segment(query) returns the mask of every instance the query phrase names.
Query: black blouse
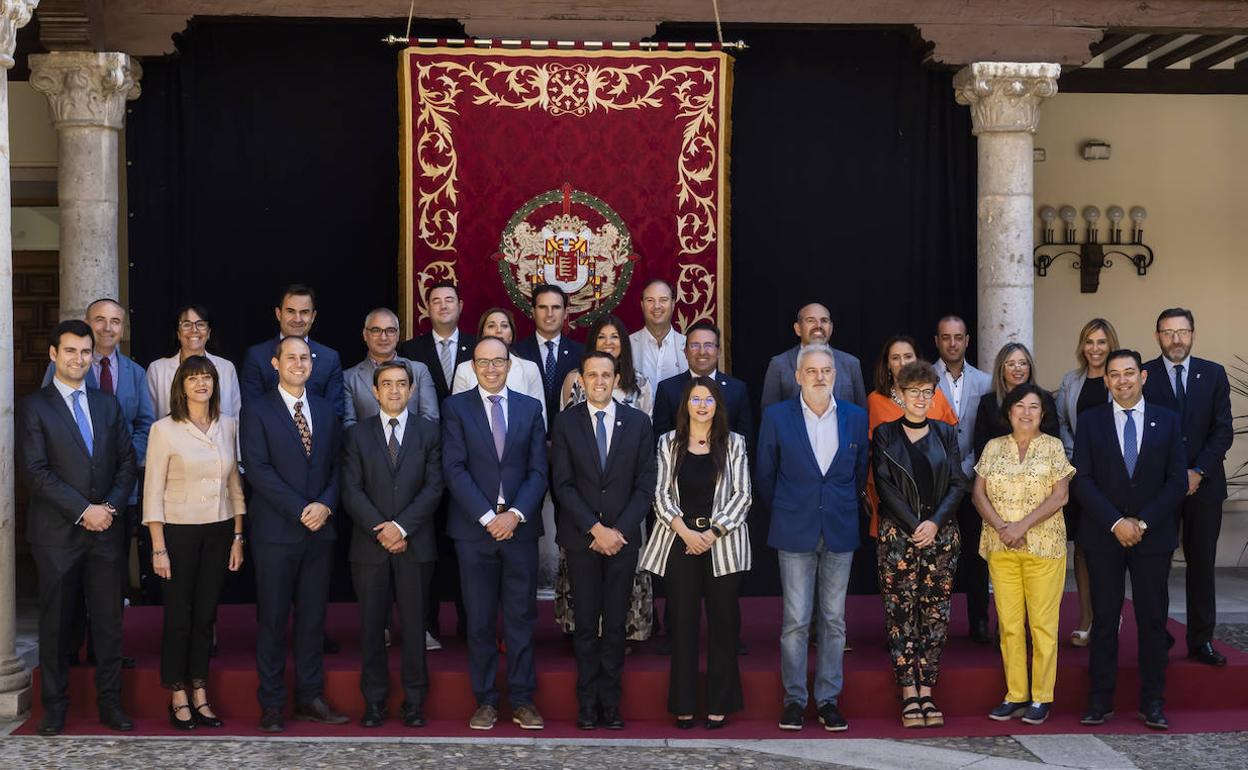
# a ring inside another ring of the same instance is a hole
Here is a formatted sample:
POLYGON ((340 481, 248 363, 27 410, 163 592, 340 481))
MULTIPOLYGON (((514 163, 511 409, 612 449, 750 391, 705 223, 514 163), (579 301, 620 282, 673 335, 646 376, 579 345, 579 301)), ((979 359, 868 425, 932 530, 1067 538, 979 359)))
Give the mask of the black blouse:
POLYGON ((1087 377, 1081 389, 1076 404, 1076 415, 1082 414, 1088 408, 1106 404, 1110 398, 1105 383, 1104 376, 1100 377, 1087 377))
POLYGON ((920 445, 924 442, 934 441, 933 434, 930 430, 924 436, 916 441, 906 441, 906 448, 912 468, 913 476, 919 491, 919 497, 923 505, 931 508, 935 507, 933 471, 930 461, 920 445))
POLYGON ((713 509, 716 480, 715 466, 710 453, 702 455, 687 453, 682 461, 677 476, 677 484, 682 515, 687 518, 710 517, 713 509))

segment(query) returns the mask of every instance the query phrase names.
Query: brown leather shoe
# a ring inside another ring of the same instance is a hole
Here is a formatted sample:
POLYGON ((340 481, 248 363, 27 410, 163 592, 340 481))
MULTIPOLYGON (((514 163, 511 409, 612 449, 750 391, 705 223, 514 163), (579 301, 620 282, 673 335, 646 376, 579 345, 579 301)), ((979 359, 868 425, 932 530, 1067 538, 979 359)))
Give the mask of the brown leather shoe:
POLYGON ((544 729, 544 722, 540 714, 532 704, 524 704, 515 707, 513 711, 513 722, 518 725, 523 729, 534 730, 544 729))
POLYGON ((469 728, 476 730, 489 730, 493 728, 497 720, 498 712, 496 707, 491 705, 486 704, 478 707, 469 720, 469 728))

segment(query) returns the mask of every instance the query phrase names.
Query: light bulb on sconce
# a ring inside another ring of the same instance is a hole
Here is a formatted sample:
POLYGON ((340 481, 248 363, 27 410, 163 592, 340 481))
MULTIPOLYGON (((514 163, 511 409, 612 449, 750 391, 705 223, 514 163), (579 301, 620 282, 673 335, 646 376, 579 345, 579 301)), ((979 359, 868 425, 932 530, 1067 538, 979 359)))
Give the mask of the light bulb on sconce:
POLYGON ((1092 206, 1088 206, 1083 209, 1082 214, 1083 218, 1091 227, 1095 228, 1101 216, 1099 208, 1092 206))
POLYGON ((1047 227, 1051 227, 1053 222, 1057 219, 1058 213, 1054 207, 1047 205, 1040 207, 1039 214, 1040 218, 1044 221, 1047 227))
POLYGON ((1145 208, 1141 206, 1135 206, 1130 209, 1129 215, 1136 227, 1139 227, 1147 217, 1147 212, 1145 208))
POLYGON ((1058 215, 1063 222, 1072 227, 1077 217, 1077 211, 1073 206, 1065 205, 1058 210, 1058 215))
POLYGON ((1122 207, 1117 205, 1112 205, 1107 208, 1106 213, 1107 218, 1113 223, 1114 227, 1117 227, 1124 217, 1125 213, 1122 207))
POLYGON ((1041 206, 1037 213, 1043 224, 1040 242, 1033 250, 1033 260, 1037 275, 1043 278, 1057 259, 1072 257, 1071 266, 1080 272, 1080 293, 1093 293, 1097 291, 1101 271, 1114 265, 1112 258, 1120 258, 1135 268, 1137 276, 1146 276, 1154 261, 1153 249, 1144 243, 1142 225, 1148 213, 1143 206, 1134 206, 1125 210, 1123 206, 1112 204, 1103 211, 1095 205, 1084 206, 1081 210, 1071 205, 1062 205, 1057 208, 1047 205, 1041 206), (1103 216, 1107 221, 1107 237, 1105 241, 1099 241, 1099 226, 1103 216), (1131 220, 1131 231, 1129 240, 1122 237, 1122 222, 1127 219, 1131 220), (1080 239, 1075 220, 1081 216, 1086 223, 1084 238, 1080 239), (1062 235, 1055 237, 1055 219, 1062 221, 1062 235))

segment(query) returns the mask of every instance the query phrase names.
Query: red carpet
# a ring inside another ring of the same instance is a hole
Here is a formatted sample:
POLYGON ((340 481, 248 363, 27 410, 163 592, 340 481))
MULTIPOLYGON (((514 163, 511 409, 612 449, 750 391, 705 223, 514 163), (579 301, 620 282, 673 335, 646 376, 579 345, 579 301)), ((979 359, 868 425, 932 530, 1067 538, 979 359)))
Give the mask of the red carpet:
MULTIPOLYGON (((743 639, 750 651, 741 660, 746 709, 730 719, 730 726, 714 733, 676 730, 665 713, 669 659, 656 654, 656 640, 638 645, 626 662, 623 710, 630 726, 623 732, 575 730, 575 665, 570 643, 554 627, 551 602, 541 602, 537 641, 538 689, 536 703, 548 723, 545 732, 524 731, 504 720, 490 734, 469 730, 465 722, 475 706, 468 683, 466 650, 461 639, 445 638, 445 649, 428 655, 432 683, 425 710, 431 724, 422 730, 404 729, 394 717, 400 699, 398 649, 391 648, 392 718, 383 728, 366 730, 354 722, 337 728, 288 720, 285 736, 510 736, 656 738, 782 738, 830 736, 811 719, 803 733, 785 733, 776 728, 782 698, 778 638, 780 603, 777 598, 743 598, 743 639)), ((943 729, 907 730, 900 727, 897 696, 884 644, 882 610, 878 596, 850 596, 848 602, 848 639, 854 650, 847 654, 842 708, 852 725, 845 737, 992 736, 1018 733, 1147 732, 1135 716, 1138 679, 1134 623, 1128 603, 1122 629, 1116 718, 1102 728, 1082 728, 1077 722, 1086 701, 1088 654, 1064 643, 1078 618, 1073 594, 1064 602, 1055 715, 1040 728, 991 721, 984 716, 1005 694, 998 647, 975 646, 968 639, 960 597, 955 598, 954 619, 936 696, 949 721, 943 729)), ((1248 730, 1248 654, 1218 644, 1230 663, 1223 670, 1186 661, 1182 625, 1171 621, 1170 630, 1177 640, 1168 673, 1167 710, 1174 732, 1248 730)), ((254 609, 251 605, 222 606, 219 615, 219 656, 213 660, 210 695, 226 726, 223 730, 199 730, 198 735, 259 735, 253 650, 255 642, 254 609)), ((167 694, 159 686, 160 607, 139 607, 125 612, 125 652, 139 661, 137 669, 123 672, 123 701, 141 734, 179 734, 166 721, 167 694)), ((326 656, 326 697, 337 707, 357 719, 364 707, 358 686, 357 610, 354 605, 331 605, 328 624, 331 637, 343 645, 342 653, 326 656)), ((91 668, 79 667, 71 671, 71 708, 66 734, 96 734, 106 731, 96 721, 91 668)), ((16 733, 32 734, 41 712, 35 673, 35 713, 16 733)), ((448 607, 442 626, 451 629, 455 622, 448 607)))

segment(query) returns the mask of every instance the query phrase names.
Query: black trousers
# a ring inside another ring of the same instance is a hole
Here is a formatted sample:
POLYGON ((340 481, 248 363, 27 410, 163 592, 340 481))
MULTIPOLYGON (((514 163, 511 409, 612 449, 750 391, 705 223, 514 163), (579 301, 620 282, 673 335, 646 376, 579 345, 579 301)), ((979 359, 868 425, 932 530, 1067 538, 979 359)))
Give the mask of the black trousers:
POLYGON ((405 705, 421 709, 428 690, 425 642, 426 618, 425 601, 434 570, 434 562, 421 562, 401 554, 376 563, 351 562, 352 574, 360 611, 360 639, 362 662, 360 688, 366 704, 385 705, 390 691, 388 656, 384 637, 393 606, 397 603, 401 633, 401 666, 400 673, 405 705))
POLYGON ((1166 628, 1169 607, 1168 580, 1173 552, 1143 554, 1131 549, 1117 549, 1089 552, 1087 558, 1093 613, 1090 641, 1090 682, 1089 705, 1105 709, 1113 709, 1118 661, 1119 620, 1125 596, 1125 571, 1130 573, 1134 611, 1138 635, 1140 682, 1139 705, 1142 711, 1164 702, 1165 677, 1171 638, 1166 628))
POLYGON ((972 628, 978 623, 988 621, 989 580, 987 563, 978 553, 983 521, 968 496, 962 501, 957 512, 957 519, 962 547, 955 578, 955 591, 965 593, 966 598, 968 622, 972 628))
POLYGON ((283 708, 286 700, 285 670, 286 658, 286 628, 293 604, 293 645, 297 704, 308 703, 323 693, 324 680, 323 657, 326 607, 333 567, 335 541, 309 537, 300 543, 253 543, 251 554, 255 565, 258 627, 256 653, 259 682, 257 696, 262 708, 283 708))
POLYGON ((229 519, 212 524, 190 525, 167 525, 163 528, 171 575, 164 588, 164 610, 162 635, 161 684, 169 690, 206 687, 214 621, 221 591, 228 569, 229 556, 233 540, 233 521, 229 519))
POLYGON ((639 552, 636 548, 608 557, 588 549, 566 551, 569 582, 572 594, 575 625, 573 644, 577 662, 577 697, 581 706, 620 706, 622 690, 622 671, 625 658, 626 622, 639 552))
POLYGON ((707 687, 705 703, 707 713, 726 715, 742 709, 743 701, 738 655, 740 624, 739 592, 744 572, 714 577, 710 550, 699 556, 686 555, 683 541, 677 538, 671 548, 665 572, 669 609, 669 634, 671 657, 668 709, 674 715, 695 714, 698 702, 699 654, 701 610, 704 601, 707 615, 707 687))
POLYGON ((46 711, 64 713, 68 705, 68 659, 65 653, 69 646, 71 608, 76 608, 84 594, 96 661, 95 684, 98 704, 101 708, 120 705, 122 624, 120 590, 123 567, 120 544, 124 533, 120 522, 115 522, 107 531, 91 534, 85 543, 65 547, 31 544, 31 550, 37 569, 40 599, 38 627, 42 702, 46 711))
POLYGON ((1187 615, 1186 640, 1189 651, 1212 640, 1216 617, 1215 563, 1217 546, 1222 520, 1222 500, 1200 500, 1194 495, 1185 499, 1181 512, 1183 550, 1186 563, 1185 586, 1187 615))
MULTIPOLYGON (((86 656, 89 663, 94 662, 94 646, 89 634, 88 612, 85 602, 85 588, 80 585, 77 589, 75 602, 65 606, 64 610, 68 632, 62 635, 62 652, 69 661, 75 661, 85 642, 87 650, 86 656)), ((118 571, 119 589, 119 602, 123 610, 129 586, 129 550, 131 541, 139 527, 140 512, 141 508, 137 505, 130 505, 118 513, 112 528, 120 528, 122 533, 118 541, 120 567, 118 571)))

